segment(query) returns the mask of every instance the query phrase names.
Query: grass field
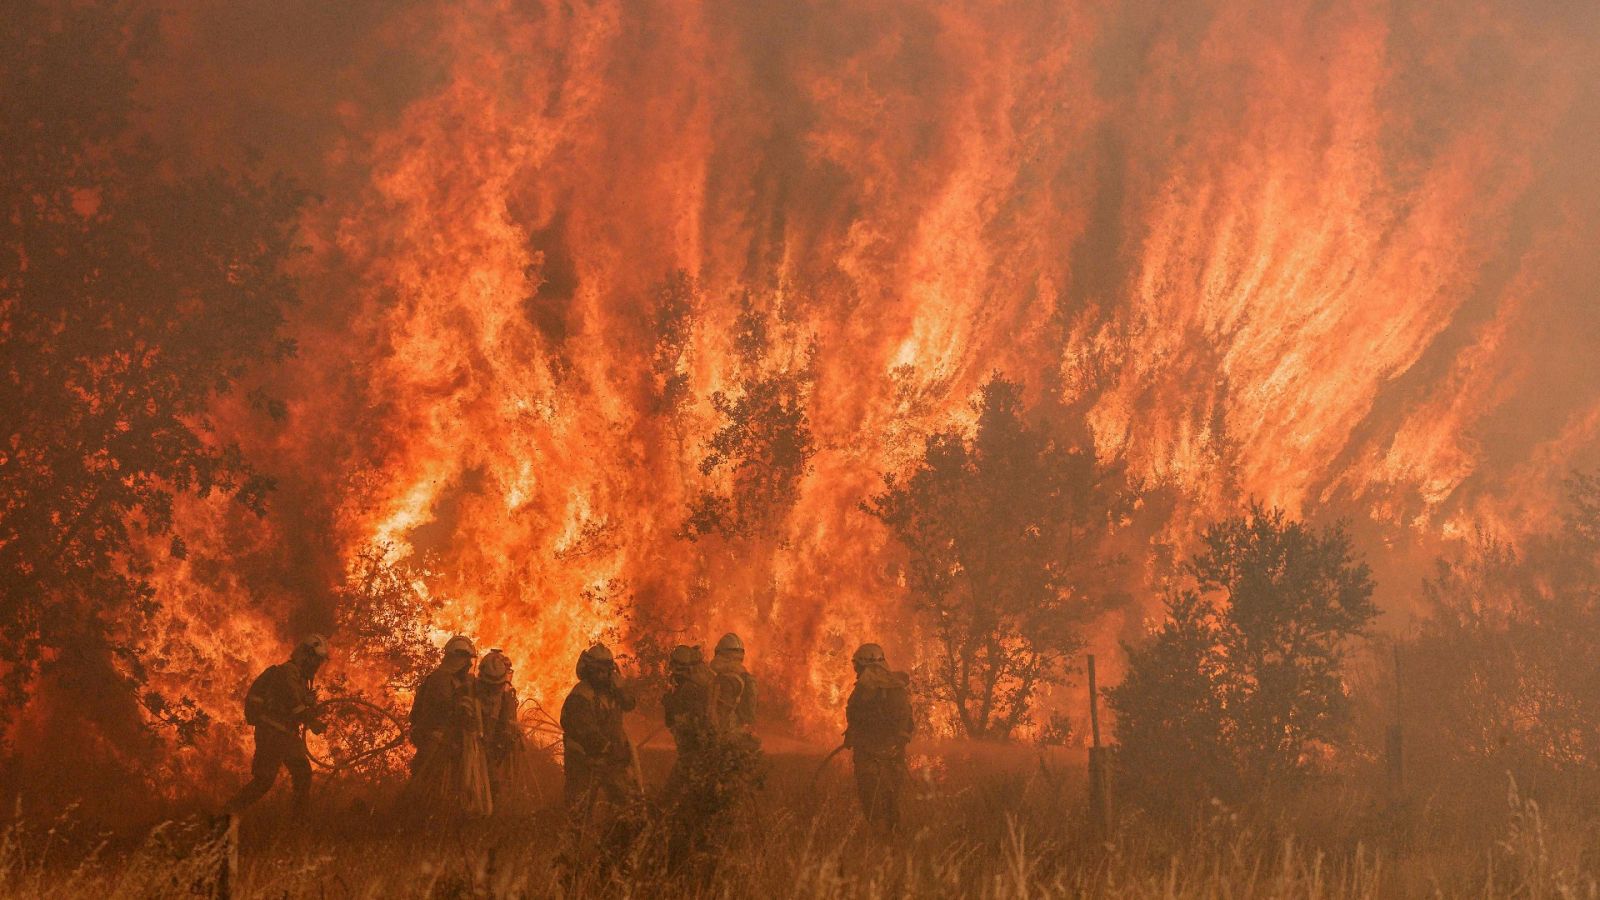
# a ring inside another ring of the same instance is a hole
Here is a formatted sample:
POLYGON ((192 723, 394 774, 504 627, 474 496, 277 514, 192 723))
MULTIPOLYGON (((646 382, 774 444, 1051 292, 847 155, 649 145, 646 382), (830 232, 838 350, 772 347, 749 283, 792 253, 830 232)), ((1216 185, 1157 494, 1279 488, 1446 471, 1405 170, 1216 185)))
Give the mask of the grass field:
MULTIPOLYGON (((422 828, 405 825, 385 795, 349 790, 324 792, 316 821, 302 828, 289 820, 282 787, 240 823, 237 897, 805 897, 1095 897, 1336 898, 1424 896, 1595 897, 1596 822, 1568 814, 1552 815, 1505 784, 1481 787, 1471 803, 1438 794, 1397 806, 1376 801, 1350 783, 1328 782, 1288 803, 1247 811, 1212 810, 1187 828, 1157 827, 1139 814, 1122 815, 1107 840, 1094 840, 1086 825, 1082 753, 952 745, 920 754, 916 796, 907 804, 908 827, 900 838, 885 842, 868 834, 857 812, 845 759, 836 761, 813 783, 821 752, 773 753, 767 789, 729 828, 724 852, 690 873, 668 873, 659 825, 648 825, 630 854, 603 865, 593 843, 577 838, 554 807, 522 817, 422 828)), ((6 896, 123 898, 203 895, 214 890, 221 852, 199 817, 101 834, 67 813, 55 823, 12 824, 0 849, 0 888, 6 896)), ((659 785, 671 753, 646 753, 646 776, 659 785)))

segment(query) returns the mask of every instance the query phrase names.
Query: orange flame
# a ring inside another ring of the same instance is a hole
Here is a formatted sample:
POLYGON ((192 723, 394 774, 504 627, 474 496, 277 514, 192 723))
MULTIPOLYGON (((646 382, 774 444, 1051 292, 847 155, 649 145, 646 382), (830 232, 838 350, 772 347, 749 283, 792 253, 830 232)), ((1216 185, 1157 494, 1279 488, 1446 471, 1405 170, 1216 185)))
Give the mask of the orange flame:
MULTIPOLYGON (((1549 512, 1557 476, 1594 458, 1600 422, 1590 351, 1561 340, 1555 361, 1538 358, 1556 319, 1596 334, 1596 312, 1580 295, 1596 222, 1595 179, 1563 142, 1595 139, 1593 33, 1500 10, 1233 0, 1180 9, 1157 3, 1063 9, 1054 4, 534 3, 464 0, 352 23, 363 48, 323 89, 331 135, 299 170, 326 198, 305 215, 307 303, 296 326, 303 353, 273 384, 291 403, 282 432, 224 415, 304 507, 275 514, 269 527, 305 546, 294 559, 351 560, 372 544, 419 566, 422 589, 442 602, 435 624, 507 649, 527 690, 549 705, 565 690, 575 653, 596 638, 636 639, 627 617, 703 642, 737 629, 803 729, 833 728, 855 640, 878 636, 907 664, 920 655, 886 534, 856 506, 937 427, 970 426, 973 389, 993 369, 1026 380, 1035 395, 1084 414, 1099 450, 1188 499, 1166 542, 1249 493, 1296 509, 1362 516, 1395 534, 1452 535, 1479 522, 1514 532, 1549 512), (768 537, 687 542, 680 534, 690 500, 718 477, 698 470, 719 420, 711 395, 739 389, 734 323, 744 290, 775 325, 774 367, 794 366, 812 340, 818 353, 806 411, 817 449, 794 502, 768 537), (691 274, 697 294, 674 358, 690 401, 664 413, 654 380, 658 285, 677 269, 691 274), (395 65, 412 67, 394 114, 363 105, 395 65), (1535 399, 1537 416, 1508 412, 1535 399)), ((187 563, 166 571, 161 587, 187 630, 230 657, 235 680, 278 650, 253 651, 279 614, 325 601, 241 572, 203 581, 187 563), (262 598, 219 618, 217 596, 262 598)), ((195 503, 184 520, 201 555, 228 547, 224 514, 195 503)), ((216 75, 202 43, 187 64, 216 75)))

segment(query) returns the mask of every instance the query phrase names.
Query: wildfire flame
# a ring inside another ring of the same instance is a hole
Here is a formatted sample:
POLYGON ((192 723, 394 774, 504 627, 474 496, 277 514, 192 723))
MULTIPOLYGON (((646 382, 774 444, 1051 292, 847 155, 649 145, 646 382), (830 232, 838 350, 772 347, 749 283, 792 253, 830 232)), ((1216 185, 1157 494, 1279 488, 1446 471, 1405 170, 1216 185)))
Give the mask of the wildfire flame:
POLYGON ((281 427, 228 407, 218 417, 281 482, 269 520, 253 524, 211 502, 189 501, 179 520, 194 550, 162 571, 166 624, 214 651, 160 674, 227 714, 237 686, 298 631, 332 622, 332 592, 364 548, 380 546, 440 604, 433 625, 507 649, 525 692, 556 703, 580 648, 602 637, 631 648, 647 626, 684 641, 736 630, 801 729, 832 730, 855 641, 878 636, 904 664, 919 657, 888 537, 857 505, 936 428, 971 424, 973 391, 994 370, 1027 382, 1030 397, 1083 414, 1099 451, 1186 498, 1165 540, 1247 496, 1366 523, 1397 554, 1481 527, 1512 535, 1547 516, 1562 472, 1595 460, 1600 414, 1593 369, 1596 191, 1596 73, 1572 11, 1389 2, 1042 3, 530 2, 463 0, 363 12, 186 12, 168 21, 169 71, 150 76, 156 126, 195 147, 221 146, 228 131, 265 136, 267 159, 295 170, 322 198, 306 210, 298 358, 266 378, 290 409, 281 427), (816 450, 770 533, 744 539, 682 536, 692 500, 723 475, 700 471, 720 419, 712 396, 741 390, 737 332, 746 303, 770 325, 769 371, 795 374, 815 347, 804 407, 816 450), (667 321, 661 286, 687 272, 689 300, 667 321), (680 376, 684 402, 663 406, 662 378, 680 376), (190 123, 162 118, 183 108, 215 111, 190 123))

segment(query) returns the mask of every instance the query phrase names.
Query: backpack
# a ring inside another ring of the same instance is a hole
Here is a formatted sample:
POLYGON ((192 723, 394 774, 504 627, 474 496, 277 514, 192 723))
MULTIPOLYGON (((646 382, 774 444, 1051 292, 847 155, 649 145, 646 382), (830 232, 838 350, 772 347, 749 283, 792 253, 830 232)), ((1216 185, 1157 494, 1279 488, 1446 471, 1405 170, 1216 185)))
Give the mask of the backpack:
POLYGON ((711 681, 708 702, 710 719, 717 733, 726 734, 741 730, 746 723, 741 719, 746 713, 746 702, 754 703, 754 696, 745 696, 752 690, 753 678, 741 667, 720 668, 713 663, 710 667, 711 681))
POLYGON ((852 730, 863 744, 874 745, 888 743, 901 744, 911 726, 908 715, 910 705, 909 676, 906 672, 891 672, 886 669, 875 667, 863 672, 858 679, 851 708, 853 713, 851 725, 852 730))
POLYGON ((243 703, 245 722, 251 726, 259 726, 263 724, 262 714, 265 710, 267 703, 266 691, 269 685, 269 676, 273 671, 273 667, 264 671, 253 680, 245 695, 243 703))

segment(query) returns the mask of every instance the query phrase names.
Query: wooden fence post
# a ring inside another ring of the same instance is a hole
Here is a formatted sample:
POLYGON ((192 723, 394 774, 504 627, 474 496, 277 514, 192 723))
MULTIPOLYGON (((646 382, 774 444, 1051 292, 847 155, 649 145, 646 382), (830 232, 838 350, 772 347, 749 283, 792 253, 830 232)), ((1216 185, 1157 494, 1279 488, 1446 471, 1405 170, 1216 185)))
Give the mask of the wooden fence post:
POLYGON ((1404 700, 1400 648, 1398 642, 1393 645, 1394 687, 1394 696, 1395 704, 1393 720, 1390 724, 1386 738, 1386 756, 1388 784, 1392 797, 1397 799, 1404 795, 1405 780, 1403 720, 1404 716, 1403 704, 1404 700))
POLYGON ((219 853, 215 897, 219 900, 231 900, 237 883, 238 873, 238 837, 239 815, 230 813, 225 815, 225 822, 219 831, 218 840, 221 844, 219 853))
POLYGON ((1089 825, 1095 840, 1105 840, 1109 834, 1110 810, 1108 762, 1106 756, 1106 748, 1102 747, 1098 710, 1098 690, 1095 657, 1090 653, 1087 657, 1087 669, 1089 696, 1089 706, 1092 742, 1089 753, 1089 825))

